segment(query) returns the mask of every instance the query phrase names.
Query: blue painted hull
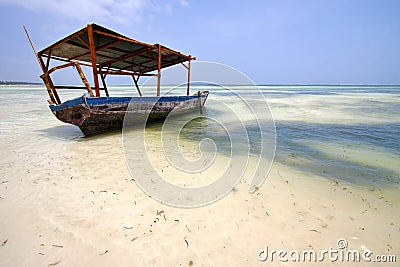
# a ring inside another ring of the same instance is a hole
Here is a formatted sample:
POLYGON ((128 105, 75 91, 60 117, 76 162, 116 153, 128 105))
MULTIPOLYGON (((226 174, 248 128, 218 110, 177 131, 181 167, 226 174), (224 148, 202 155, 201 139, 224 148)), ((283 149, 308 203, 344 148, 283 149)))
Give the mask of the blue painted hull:
POLYGON ((178 113, 183 113, 201 110, 205 103, 208 96, 208 91, 204 91, 200 95, 186 96, 143 97, 88 97, 84 96, 69 100, 59 105, 50 105, 50 108, 53 113, 60 121, 78 126, 85 136, 95 135, 101 133, 120 130, 122 128, 125 115, 129 112, 130 118, 130 123, 132 118, 138 122, 143 120, 152 121, 161 120, 165 119, 172 110, 178 113))

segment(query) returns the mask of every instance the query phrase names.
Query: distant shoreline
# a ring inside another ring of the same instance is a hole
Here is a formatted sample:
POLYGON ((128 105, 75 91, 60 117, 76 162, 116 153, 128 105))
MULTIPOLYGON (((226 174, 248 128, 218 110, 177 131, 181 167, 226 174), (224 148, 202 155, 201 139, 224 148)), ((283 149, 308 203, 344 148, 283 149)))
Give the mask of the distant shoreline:
MULTIPOLYGON (((331 87, 335 86, 348 87, 355 87, 353 86, 362 87, 400 87, 400 85, 392 84, 256 84, 256 86, 296 86, 300 87, 305 86, 303 87, 312 86, 322 86, 331 87)), ((13 81, 0 81, 0 85, 44 85, 43 83, 39 82, 33 82, 13 81)), ((192 83, 192 85, 199 86, 199 85, 206 86, 215 86, 215 84, 207 84, 192 83)), ((128 87, 133 85, 130 84, 110 84, 110 86, 124 86, 122 87, 128 86, 128 87)), ((224 84, 224 86, 247 86, 249 85, 231 84, 224 84)), ((177 85, 172 85, 166 84, 162 86, 175 86, 177 85)), ((69 84, 67 84, 73 86, 75 85, 69 84)))
POLYGON ((42 85, 42 83, 28 82, 12 81, 0 81, 0 85, 42 85))

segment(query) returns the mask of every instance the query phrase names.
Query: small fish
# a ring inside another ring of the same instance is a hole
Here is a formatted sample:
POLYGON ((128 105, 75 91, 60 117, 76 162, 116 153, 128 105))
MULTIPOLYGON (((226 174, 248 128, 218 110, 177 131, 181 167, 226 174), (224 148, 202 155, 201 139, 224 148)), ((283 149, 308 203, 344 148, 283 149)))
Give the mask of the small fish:
POLYGON ((0 245, 3 246, 8 242, 8 239, 7 239, 0 245))
POLYGON ((63 246, 61 245, 53 244, 52 246, 54 247, 63 248, 63 246))

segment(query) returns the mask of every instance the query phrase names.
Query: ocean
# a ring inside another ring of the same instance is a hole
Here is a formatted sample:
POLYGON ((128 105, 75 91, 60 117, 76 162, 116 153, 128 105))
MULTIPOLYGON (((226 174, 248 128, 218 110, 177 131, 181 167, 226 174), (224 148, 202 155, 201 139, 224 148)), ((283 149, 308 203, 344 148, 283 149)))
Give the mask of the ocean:
MULTIPOLYGON (((265 85, 257 86, 230 86, 229 89, 216 86, 197 85, 198 89, 207 89, 211 93, 206 105, 204 117, 225 117, 232 113, 231 106, 237 113, 246 112, 247 107, 243 104, 243 100, 254 100, 261 92, 265 98, 262 102, 268 104, 274 120, 276 132, 276 147, 275 162, 285 164, 307 173, 364 186, 371 184, 375 186, 399 186, 400 180, 400 105, 400 86, 358 86, 342 85, 297 86, 287 85, 271 86, 265 85), (228 103, 228 108, 220 103, 228 103)), ((3 140, 3 154, 28 139, 41 143, 51 144, 53 150, 65 143, 78 143, 83 147, 94 139, 101 140, 104 136, 84 138, 77 127, 59 122, 51 113, 46 103, 47 96, 45 88, 41 86, 0 86, 1 109, 0 133, 3 140)), ((203 138, 211 138, 215 142, 221 153, 230 154, 230 140, 227 134, 218 123, 202 118, 187 124, 183 129, 181 135, 182 141, 193 142, 196 146, 203 138)), ((247 130, 252 154, 259 152, 259 134, 250 130, 251 124, 247 130)), ((116 86, 109 89, 111 94, 116 96, 127 95, 127 92, 135 93, 132 87, 116 86)), ((73 90, 60 91, 61 99, 67 99, 81 94, 73 90)), ((162 122, 148 126, 149 130, 158 131, 162 130, 162 122)), ((152 95, 151 87, 143 89, 145 94, 152 95)), ((107 138, 112 138, 113 134, 106 134, 107 138)), ((54 151, 55 155, 63 151, 54 151)), ((196 85, 192 90, 197 91, 196 85)), ((251 123, 257 123, 254 119, 251 123)), ((115 133, 115 137, 121 134, 115 133)))

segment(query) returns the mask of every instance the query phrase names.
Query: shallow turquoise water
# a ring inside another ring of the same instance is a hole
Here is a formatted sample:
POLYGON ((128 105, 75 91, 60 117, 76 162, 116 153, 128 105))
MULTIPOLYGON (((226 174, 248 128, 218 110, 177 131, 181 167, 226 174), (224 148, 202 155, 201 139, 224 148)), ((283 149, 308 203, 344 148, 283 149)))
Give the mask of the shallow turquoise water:
MULTIPOLYGON (((269 104, 275 123, 277 144, 275 162, 293 167, 299 171, 329 179, 344 181, 359 185, 373 184, 377 186, 400 186, 400 86, 258 86, 230 86, 231 89, 245 99, 259 101, 260 105, 269 104), (259 98, 258 89, 262 92, 266 100, 259 98)), ((76 127, 64 124, 55 119, 48 108, 46 101, 47 97, 45 89, 41 86, 0 86, 0 133, 4 141, 11 140, 17 136, 20 138, 29 137, 33 142, 51 139, 53 143, 68 140, 84 145, 87 141, 76 127)), ((180 136, 184 141, 195 144, 206 137, 214 140, 219 153, 229 154, 231 150, 229 136, 222 126, 208 118, 200 118, 189 123, 182 130, 180 136)), ((192 92, 202 89, 209 89, 211 93, 204 112, 204 117, 228 116, 232 112, 220 103, 226 103, 243 116, 249 108, 230 91, 220 87, 212 86, 197 88, 193 85, 192 92)), ((260 148, 260 133, 257 122, 249 118, 245 120, 246 132, 240 132, 244 139, 249 138, 251 156, 258 155, 260 148)), ((115 87, 110 89, 111 95, 121 95, 136 91, 130 87, 115 87)), ((81 93, 74 91, 63 91, 60 96, 64 100, 81 93)), ((160 131, 162 124, 149 125, 149 131, 160 131)), ((241 121, 231 121, 232 125, 239 125, 241 121)), ((145 88, 141 91, 151 92, 145 88)))
MULTIPOLYGON (((400 186, 400 87, 392 86, 260 86, 259 88, 263 93, 275 119, 277 147, 275 158, 275 162, 287 165, 309 174, 352 183, 360 185, 400 186)), ((186 131, 186 138, 199 140, 205 136, 214 139, 224 154, 229 154, 229 139, 223 131, 217 125, 213 127, 203 121, 208 126, 201 129, 195 129, 199 122, 191 124, 186 131)), ((246 128, 250 141, 251 153, 255 154, 259 153, 260 137, 256 127, 250 126, 246 128)), ((216 88, 212 93, 212 97, 228 102, 233 93, 216 88)), ((242 96, 250 98, 257 93, 255 87, 234 87, 242 96)), ((207 105, 207 112, 211 115, 215 113, 224 113, 223 109, 209 101, 207 105)), ((236 104, 236 108, 246 108, 236 104)))

